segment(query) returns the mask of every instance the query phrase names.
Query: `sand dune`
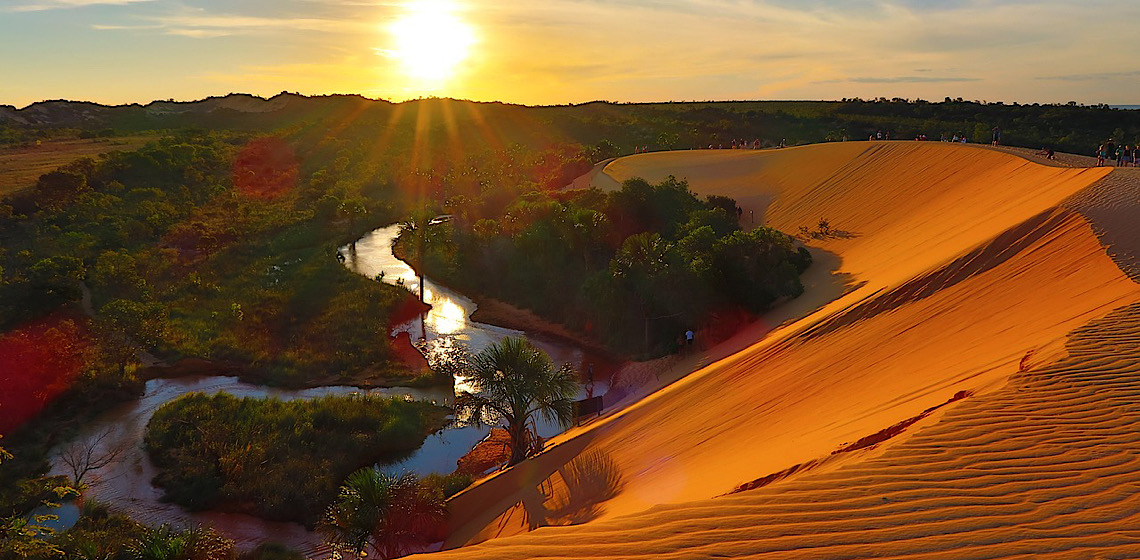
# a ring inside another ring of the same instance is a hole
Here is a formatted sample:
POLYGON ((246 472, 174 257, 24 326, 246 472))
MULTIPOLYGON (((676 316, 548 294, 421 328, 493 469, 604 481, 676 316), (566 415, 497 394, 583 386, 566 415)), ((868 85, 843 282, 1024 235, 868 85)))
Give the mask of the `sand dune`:
POLYGON ((842 234, 810 243, 837 256, 852 290, 769 332, 764 338, 581 430, 570 431, 541 456, 484 481, 451 501, 455 529, 451 544, 487 542, 442 553, 446 556, 487 558, 694 558, 727 557, 802 558, 906 557, 910 558, 1135 557, 1140 554, 1140 469, 1135 380, 1140 363, 1140 288, 1134 280, 1139 234, 1138 176, 1125 170, 1049 168, 1005 153, 940 143, 859 142, 767 151, 711 151, 647 154, 614 160, 593 181, 611 189, 626 177, 684 176, 697 193, 733 195, 765 222, 789 232, 826 218, 842 234))

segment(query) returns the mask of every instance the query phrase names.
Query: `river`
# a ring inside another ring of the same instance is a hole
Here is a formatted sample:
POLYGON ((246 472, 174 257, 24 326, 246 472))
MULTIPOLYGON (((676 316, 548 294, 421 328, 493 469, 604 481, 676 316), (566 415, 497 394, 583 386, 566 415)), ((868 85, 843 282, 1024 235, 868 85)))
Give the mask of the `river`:
MULTIPOLYGON (((74 443, 92 445, 101 450, 122 449, 115 462, 86 476, 90 486, 84 498, 98 500, 149 525, 168 523, 177 526, 210 525, 246 550, 262 542, 278 542, 294 548, 311 558, 323 558, 331 554, 318 535, 298 524, 267 521, 251 515, 214 512, 193 513, 161 500, 163 490, 150 484, 157 471, 142 447, 145 428, 156 408, 187 393, 200 392, 208 394, 226 392, 241 397, 300 399, 336 394, 363 393, 390 395, 429 401, 451 406, 456 392, 470 388, 462 378, 455 379, 454 387, 361 389, 343 386, 321 387, 302 390, 285 390, 244 383, 233 377, 214 376, 148 380, 143 397, 105 413, 82 430, 74 443)), ((469 320, 476 307, 470 299, 428 279, 424 281, 425 301, 431 305, 429 313, 394 328, 393 333, 408 331, 414 340, 424 336, 428 354, 460 343, 475 353, 506 336, 518 336, 521 332, 469 320)), ((403 461, 382 467, 391 472, 448 473, 454 470, 458 459, 489 433, 489 428, 458 423, 429 436, 422 447, 403 461)), ((418 288, 418 278, 411 268, 392 254, 391 245, 400 228, 396 225, 374 230, 352 246, 341 247, 347 268, 373 279, 382 273, 384 282, 418 288)), ((570 362, 580 373, 596 358, 581 349, 558 341, 531 336, 532 343, 548 353, 556 363, 570 362)), ((55 511, 61 518, 55 525, 59 530, 70 526, 78 516, 78 508, 70 503, 55 511)), ((548 438, 562 431, 557 425, 538 421, 538 434, 548 438)), ((52 457, 52 474, 68 474, 57 450, 52 457)), ((590 394, 603 394, 607 388, 605 379, 598 379, 590 394)), ((588 395, 585 387, 579 397, 588 395)))

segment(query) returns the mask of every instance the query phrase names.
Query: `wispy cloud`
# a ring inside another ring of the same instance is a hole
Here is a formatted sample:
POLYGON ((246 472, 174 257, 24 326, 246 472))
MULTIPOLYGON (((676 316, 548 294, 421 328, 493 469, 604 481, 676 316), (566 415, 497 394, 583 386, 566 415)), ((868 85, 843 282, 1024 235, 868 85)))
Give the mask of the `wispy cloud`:
POLYGON ((91 24, 91 29, 103 31, 135 30, 139 30, 158 29, 162 27, 159 25, 129 25, 107 24, 91 24))
POLYGON ((89 6, 123 5, 135 3, 150 2, 153 0, 36 0, 31 2, 4 7, 0 7, 0 11, 19 12, 41 11, 63 9, 88 7, 89 6))
POLYGON ((333 33, 342 33, 351 28, 353 23, 340 20, 315 18, 273 17, 260 17, 218 14, 220 15, 181 15, 157 17, 153 19, 171 34, 198 37, 203 37, 275 31, 315 31, 333 33))
POLYGON ((966 82, 978 82, 983 80, 981 78, 967 77, 947 77, 925 76, 896 76, 892 77, 855 77, 839 81, 844 82, 867 84, 891 84, 914 83, 943 83, 966 82))
MULTIPOLYGON (((302 32, 336 33, 341 34, 372 29, 364 23, 331 18, 297 17, 264 17, 229 14, 214 14, 203 12, 197 13, 188 13, 154 16, 137 17, 133 20, 148 22, 139 24, 94 24, 90 27, 95 30, 122 31, 151 30, 170 35, 197 38, 209 38, 236 35, 249 35, 279 32, 295 33, 302 32)), ((125 1, 150 1, 148 0, 121 0, 125 1)))
POLYGON ((234 33, 231 31, 216 29, 173 28, 165 30, 165 33, 169 35, 180 36, 198 39, 211 38, 233 35, 234 33))
POLYGON ((1140 77, 1140 69, 1133 71, 1109 72, 1075 74, 1038 77, 1037 80, 1044 80, 1067 81, 1075 82, 1109 80, 1127 78, 1136 78, 1140 77))

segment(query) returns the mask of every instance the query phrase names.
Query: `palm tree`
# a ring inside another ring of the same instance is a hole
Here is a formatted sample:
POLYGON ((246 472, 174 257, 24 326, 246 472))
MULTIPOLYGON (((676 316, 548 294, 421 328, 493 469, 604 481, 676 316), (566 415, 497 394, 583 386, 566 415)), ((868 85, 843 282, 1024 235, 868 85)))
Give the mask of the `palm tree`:
POLYGON ((347 478, 336 501, 330 506, 318 528, 325 534, 328 541, 336 548, 350 551, 358 557, 370 546, 380 559, 395 558, 418 550, 431 543, 446 517, 446 511, 441 493, 428 488, 412 473, 396 476, 384 473, 372 466, 355 471, 347 478))
POLYGON ((523 338, 509 337, 488 347, 474 357, 474 364, 468 380, 478 389, 478 393, 462 392, 456 400, 457 413, 469 415, 475 423, 480 424, 488 417, 506 421, 512 447, 510 464, 514 465, 526 458, 531 446, 531 439, 526 426, 536 413, 548 420, 568 427, 573 420, 573 403, 580 385, 569 364, 556 369, 550 357, 523 338))

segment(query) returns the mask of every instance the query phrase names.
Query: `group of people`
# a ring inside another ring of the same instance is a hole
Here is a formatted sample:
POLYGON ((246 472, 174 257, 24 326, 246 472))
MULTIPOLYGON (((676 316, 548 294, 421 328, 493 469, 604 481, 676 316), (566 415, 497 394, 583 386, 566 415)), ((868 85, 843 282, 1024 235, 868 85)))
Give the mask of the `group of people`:
POLYGON ((1137 166, 1138 158, 1140 158, 1140 145, 1135 146, 1123 144, 1117 145, 1112 138, 1100 145, 1097 151, 1098 166, 1104 166, 1109 159, 1113 160, 1116 166, 1122 167, 1137 166))

